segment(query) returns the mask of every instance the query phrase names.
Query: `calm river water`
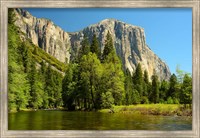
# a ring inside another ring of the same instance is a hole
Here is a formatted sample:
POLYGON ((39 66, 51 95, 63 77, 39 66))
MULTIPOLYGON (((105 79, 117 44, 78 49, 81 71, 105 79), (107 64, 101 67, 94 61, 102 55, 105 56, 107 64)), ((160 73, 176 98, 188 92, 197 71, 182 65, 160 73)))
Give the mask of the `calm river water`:
POLYGON ((164 116, 140 115, 131 114, 115 113, 114 114, 95 112, 78 112, 56 111, 40 111, 36 111, 12 113, 8 113, 8 129, 11 130, 192 130, 192 117, 186 117, 164 116))

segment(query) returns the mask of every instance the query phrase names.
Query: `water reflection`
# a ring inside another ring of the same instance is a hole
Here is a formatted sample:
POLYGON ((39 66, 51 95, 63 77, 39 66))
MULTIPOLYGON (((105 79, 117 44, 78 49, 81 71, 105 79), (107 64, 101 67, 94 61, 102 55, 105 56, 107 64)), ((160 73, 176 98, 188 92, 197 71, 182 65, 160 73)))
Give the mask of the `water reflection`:
POLYGON ((192 130, 192 118, 184 117, 162 116, 156 116, 144 115, 132 114, 114 113, 114 114, 94 112, 76 112, 56 111, 38 111, 34 112, 27 112, 9 113, 8 118, 8 129, 11 130, 192 130))

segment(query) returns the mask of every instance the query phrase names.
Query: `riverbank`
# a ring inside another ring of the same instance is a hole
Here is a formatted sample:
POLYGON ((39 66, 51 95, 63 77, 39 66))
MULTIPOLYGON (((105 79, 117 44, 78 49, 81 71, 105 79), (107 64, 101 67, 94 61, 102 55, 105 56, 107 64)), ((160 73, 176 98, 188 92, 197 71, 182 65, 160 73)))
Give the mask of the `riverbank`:
MULTIPOLYGON (((189 108, 184 108, 184 105, 176 104, 139 104, 135 105, 131 105, 125 106, 127 105, 119 106, 113 106, 112 109, 101 109, 96 112, 109 113, 120 113, 129 114, 133 113, 135 114, 150 115, 154 115, 171 116, 192 116, 192 109, 188 107, 189 108)), ((63 111, 67 111, 67 109, 60 107, 59 108, 53 109, 37 109, 39 110, 33 109, 22 109, 19 111, 35 111, 42 110, 63 111)), ((18 111, 11 111, 8 113, 15 113, 18 111)), ((81 111, 86 112, 93 112, 91 111, 83 111, 82 109, 81 111)), ((81 110, 77 110, 78 111, 80 111, 81 110)))
POLYGON ((183 105, 175 104, 138 104, 138 105, 120 106, 113 106, 113 108, 111 109, 103 109, 99 110, 99 112, 116 113, 135 113, 145 115, 155 115, 172 116, 192 116, 192 109, 190 108, 184 108, 184 106, 183 105))
POLYGON ((16 110, 12 110, 8 112, 10 113, 16 113, 20 111, 26 111, 24 112, 35 111, 43 110, 54 111, 66 111, 66 109, 62 107, 57 107, 59 108, 55 108, 43 109, 34 109, 30 108, 26 109, 28 108, 23 108, 18 111, 16 110))

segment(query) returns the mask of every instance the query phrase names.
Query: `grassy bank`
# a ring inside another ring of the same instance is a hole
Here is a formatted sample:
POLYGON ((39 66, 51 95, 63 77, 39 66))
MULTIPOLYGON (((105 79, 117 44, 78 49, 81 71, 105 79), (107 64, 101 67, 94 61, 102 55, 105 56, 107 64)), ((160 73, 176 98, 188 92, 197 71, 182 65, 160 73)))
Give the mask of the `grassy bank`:
POLYGON ((183 105, 175 104, 138 104, 138 105, 120 106, 113 106, 113 108, 111 109, 103 109, 98 111, 101 112, 110 112, 119 113, 136 113, 146 115, 160 115, 169 116, 173 115, 182 116, 192 116, 192 109, 189 108, 185 109, 183 105))

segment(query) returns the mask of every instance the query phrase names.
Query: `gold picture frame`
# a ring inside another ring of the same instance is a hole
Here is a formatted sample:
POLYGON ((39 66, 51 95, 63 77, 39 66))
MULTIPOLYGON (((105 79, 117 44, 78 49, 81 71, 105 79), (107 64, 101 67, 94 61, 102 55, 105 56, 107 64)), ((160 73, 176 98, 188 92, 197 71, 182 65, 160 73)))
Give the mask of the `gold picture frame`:
POLYGON ((92 137, 111 137, 115 138, 120 137, 171 137, 188 137, 199 138, 200 136, 199 132, 200 128, 199 112, 200 106, 199 107, 200 91, 200 69, 199 71, 200 63, 200 47, 199 42, 200 34, 199 30, 200 24, 200 0, 114 0, 110 1, 102 0, 53 0, 0 0, 0 7, 1 12, 0 21, 1 24, 0 29, 1 30, 0 37, 1 38, 0 43, 0 126, 0 137, 4 138, 9 137, 55 137, 92 137), (107 131, 109 130, 101 131, 93 131, 87 130, 83 131, 75 130, 65 130, 25 131, 18 131, 8 130, 8 105, 7 107, 8 99, 7 100, 8 92, 7 84, 8 72, 8 63, 7 32, 7 28, 8 8, 17 8, 15 7, 26 8, 41 8, 78 8, 93 8, 91 7, 100 8, 110 7, 121 8, 183 8, 192 8, 192 46, 192 53, 193 57, 192 61, 193 69, 192 67, 193 87, 193 106, 192 131, 152 131, 141 130, 139 131, 133 130, 107 131))

